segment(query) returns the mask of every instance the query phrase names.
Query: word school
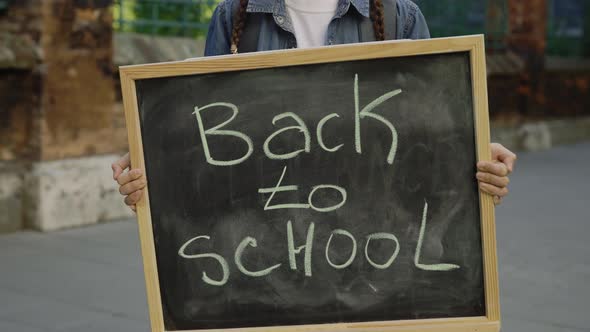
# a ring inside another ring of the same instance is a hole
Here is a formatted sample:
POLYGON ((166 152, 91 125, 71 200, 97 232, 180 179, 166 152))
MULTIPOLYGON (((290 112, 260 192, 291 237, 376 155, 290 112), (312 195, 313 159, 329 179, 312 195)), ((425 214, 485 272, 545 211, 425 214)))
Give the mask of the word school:
MULTIPOLYGON (((397 258, 400 248, 400 242, 394 234, 382 232, 368 235, 364 246, 364 257, 369 264, 377 269, 384 270, 390 267, 397 258), (393 241, 395 248, 386 262, 375 262, 371 257, 369 247, 370 241, 384 240, 393 241)), ((344 269, 352 265, 357 255, 357 241, 353 234, 343 229, 336 229, 331 232, 325 246, 325 258, 328 264, 335 269, 344 269), (351 246, 350 255, 346 262, 337 264, 330 257, 330 245, 334 236, 344 236, 350 239, 351 246)), ((206 253, 194 254, 188 253, 196 251, 192 248, 204 240, 211 240, 209 235, 200 235, 189 240, 180 247, 177 254, 186 259, 214 259, 222 270, 222 279, 216 280, 209 277, 206 271, 202 271, 202 281, 213 286, 222 286, 226 284, 229 278, 230 272, 228 261, 222 256, 216 253, 206 253)), ((296 261, 296 257, 304 251, 304 272, 307 277, 312 277, 312 248, 314 248, 314 235, 315 225, 312 221, 308 227, 305 244, 300 246, 296 247, 293 233, 292 222, 288 220, 286 228, 288 248, 287 252, 290 269, 294 271, 298 270, 296 261)), ((254 237, 246 236, 235 249, 233 260, 238 270, 243 274, 250 277, 264 277, 281 267, 282 262, 264 269, 255 271, 248 268, 241 258, 248 247, 257 248, 259 243, 254 237)), ((420 270, 433 271, 448 271, 459 269, 459 265, 443 263, 435 264, 421 264, 421 255, 426 227, 428 204, 425 201, 418 240, 414 255, 414 266, 420 270)))

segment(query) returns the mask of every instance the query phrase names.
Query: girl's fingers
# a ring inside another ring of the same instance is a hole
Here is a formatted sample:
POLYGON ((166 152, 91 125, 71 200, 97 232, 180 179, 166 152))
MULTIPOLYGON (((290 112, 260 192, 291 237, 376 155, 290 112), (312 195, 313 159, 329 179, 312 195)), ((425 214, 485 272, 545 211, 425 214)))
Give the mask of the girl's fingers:
POLYGON ((125 195, 129 195, 144 188, 146 185, 145 177, 144 179, 143 177, 139 179, 122 186, 120 186, 119 190, 120 194, 125 195))
POLYGON ((505 187, 501 188, 487 183, 481 182, 480 182, 479 186, 482 191, 488 193, 488 194, 497 196, 501 198, 507 196, 509 192, 507 188, 505 187))
POLYGON ((491 143, 492 160, 497 160, 505 164, 509 174, 513 171, 514 167, 517 157, 513 152, 506 148, 502 145, 498 143, 491 143))
POLYGON ((143 190, 138 190, 127 196, 126 195, 125 201, 124 199, 126 205, 127 205, 135 211, 135 206, 140 200, 142 196, 143 192, 143 190))
POLYGON ((478 170, 484 172, 494 174, 494 175, 503 177, 508 175, 509 172, 507 167, 504 163, 498 162, 480 161, 477 165, 478 170))
POLYGON ((505 164, 507 168, 508 174, 512 173, 514 166, 515 163, 517 158, 516 155, 512 154, 510 155, 509 155, 501 157, 500 161, 504 163, 505 164))
POLYGON ((494 185, 494 186, 502 188, 507 187, 510 181, 508 177, 506 176, 502 177, 489 173, 482 172, 478 172, 476 175, 477 179, 482 182, 494 185))
POLYGON ((133 170, 123 173, 116 179, 120 186, 123 186, 133 181, 140 179, 141 176, 142 178, 143 172, 141 169, 133 169, 133 170))
POLYGON ((115 180, 122 174, 124 170, 130 167, 130 160, 129 153, 127 153, 111 165, 113 172, 113 179, 116 179, 115 180))

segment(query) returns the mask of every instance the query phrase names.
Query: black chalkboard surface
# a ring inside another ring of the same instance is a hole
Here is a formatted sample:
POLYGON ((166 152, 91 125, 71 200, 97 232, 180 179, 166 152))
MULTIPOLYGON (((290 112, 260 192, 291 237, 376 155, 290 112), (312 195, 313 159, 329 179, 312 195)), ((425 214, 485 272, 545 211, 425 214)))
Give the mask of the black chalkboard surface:
POLYGON ((475 174, 477 152, 471 53, 467 51, 412 56, 390 57, 138 79, 134 80, 143 158, 149 185, 149 207, 164 329, 168 331, 457 318, 486 316, 486 291, 480 201, 475 174))

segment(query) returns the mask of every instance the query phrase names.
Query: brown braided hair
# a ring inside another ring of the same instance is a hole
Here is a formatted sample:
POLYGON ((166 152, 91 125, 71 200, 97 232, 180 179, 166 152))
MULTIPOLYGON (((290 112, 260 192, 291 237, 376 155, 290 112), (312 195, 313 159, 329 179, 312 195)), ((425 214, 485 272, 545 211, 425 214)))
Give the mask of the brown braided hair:
POLYGON ((373 25, 374 34, 377 41, 381 41, 385 40, 384 15, 384 9, 383 5, 382 0, 371 0, 370 3, 370 15, 373 25))
POLYGON ((238 49, 239 41, 243 31, 245 25, 246 19, 246 13, 247 15, 246 9, 248 4, 248 0, 240 0, 240 5, 237 16, 233 24, 230 50, 232 54, 238 54, 238 49))
MULTIPOLYGON (((232 54, 238 54, 238 47, 240 40, 246 21, 248 0, 240 0, 240 6, 234 24, 233 22, 230 50, 232 54)), ((370 0, 370 17, 373 23, 373 29, 375 34, 375 38, 377 41, 381 41, 385 40, 384 23, 384 10, 382 0, 370 0)))

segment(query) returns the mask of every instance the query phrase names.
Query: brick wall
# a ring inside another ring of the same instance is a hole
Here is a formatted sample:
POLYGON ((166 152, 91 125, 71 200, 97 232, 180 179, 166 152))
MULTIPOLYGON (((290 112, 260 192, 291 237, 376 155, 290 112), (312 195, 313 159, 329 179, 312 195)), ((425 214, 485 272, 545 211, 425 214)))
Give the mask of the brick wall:
POLYGON ((550 71, 546 73, 542 88, 545 93, 542 101, 544 108, 549 111, 544 116, 560 117, 585 116, 590 116, 590 68, 585 71, 576 71, 562 70, 550 71))
POLYGON ((5 40, 0 50, 0 160, 52 160, 120 152, 126 148, 126 135, 121 106, 115 103, 116 89, 113 66, 112 19, 109 1, 90 1, 56 0, 50 1, 26 0, 13 2, 0 19, 0 39, 5 40))
POLYGON ((525 70, 520 78, 521 84, 518 90, 520 102, 519 103, 519 111, 528 116, 533 116, 545 113, 545 105, 542 101, 544 97, 543 83, 544 79, 545 56, 547 39, 547 0, 509 0, 509 31, 507 39, 508 47, 519 54, 525 62, 525 70))
POLYGON ((0 161, 25 160, 31 160, 38 159, 40 149, 39 144, 38 121, 40 109, 40 83, 39 76, 28 70, 9 70, 0 72, 0 161))
POLYGON ((0 14, 0 232, 28 228, 48 230, 87 224, 131 216, 123 203, 110 172, 110 163, 126 149, 127 141, 122 105, 116 101, 116 71, 113 65, 112 18, 109 0, 20 0, 11 2, 9 8, 0 14))
POLYGON ((41 53, 40 44, 42 25, 41 0, 24 0, 22 1, 14 1, 7 11, 0 13, 0 161, 15 160, 32 160, 39 156, 39 139, 36 128, 38 122, 33 119, 40 113, 40 76, 38 70, 41 60, 41 53))
POLYGON ((109 153, 122 150, 126 143, 125 128, 118 126, 122 109, 115 107, 115 86, 112 79, 112 20, 109 1, 43 1, 44 20, 42 45, 45 56, 44 61, 45 67, 42 104, 42 131, 41 157, 44 161, 109 153))
POLYGON ((519 0, 509 0, 509 31, 508 42, 511 48, 524 53, 544 54, 546 47, 547 21, 547 0, 529 0, 525 1, 519 0))

